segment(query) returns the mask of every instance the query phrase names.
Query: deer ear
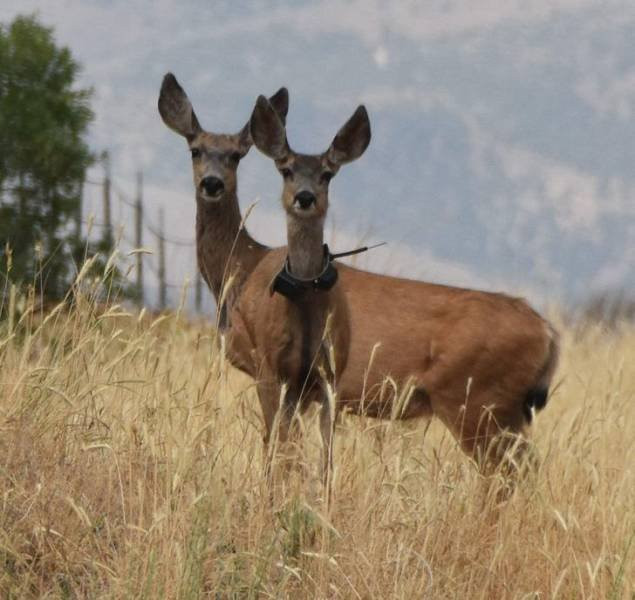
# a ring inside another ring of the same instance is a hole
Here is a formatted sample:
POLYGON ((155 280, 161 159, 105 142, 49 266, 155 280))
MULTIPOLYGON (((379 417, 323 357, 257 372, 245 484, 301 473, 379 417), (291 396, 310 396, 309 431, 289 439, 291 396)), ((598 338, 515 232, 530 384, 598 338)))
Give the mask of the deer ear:
POLYGON ((253 143, 251 135, 250 126, 249 121, 241 130, 238 134, 238 142, 240 150, 243 156, 247 154, 251 147, 253 143))
POLYGON ((367 148, 371 138, 371 130, 368 114, 364 106, 360 105, 343 127, 339 130, 327 152, 327 159, 334 164, 339 166, 352 161, 360 157, 367 148))
MULTIPOLYGON (((282 87, 272 96, 268 100, 271 105, 277 114, 282 124, 285 125, 289 104, 289 96, 287 88, 282 87)), ((253 143, 250 128, 250 122, 248 122, 238 135, 239 135, 239 143, 242 150, 245 154, 247 153, 253 143)))
POLYGON ((189 139, 193 137, 202 130, 195 114, 191 103, 186 94, 172 73, 167 73, 164 77, 161 88, 158 103, 158 110, 165 124, 170 128, 181 135, 189 139))
POLYGON ((289 94, 286 87, 281 87, 276 93, 269 98, 269 102, 277 114, 282 124, 285 125, 289 106, 289 94))
POLYGON ((267 99, 261 95, 258 98, 250 120, 250 126, 251 136, 254 143, 260 151, 274 160, 282 160, 289 154, 289 147, 287 141, 285 128, 278 115, 267 99))

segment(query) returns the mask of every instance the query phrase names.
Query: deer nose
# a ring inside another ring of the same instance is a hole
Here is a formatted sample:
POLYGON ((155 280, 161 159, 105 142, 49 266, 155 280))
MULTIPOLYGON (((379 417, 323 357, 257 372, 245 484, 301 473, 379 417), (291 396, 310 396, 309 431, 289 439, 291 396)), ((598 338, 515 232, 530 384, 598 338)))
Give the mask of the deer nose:
POLYGON ((209 196, 216 196, 220 194, 224 189, 224 184, 222 180, 216 177, 212 176, 207 176, 201 180, 201 186, 209 196))
POLYGON ((298 204, 301 209, 305 210, 309 208, 313 204, 316 202, 316 197, 312 192, 308 191, 302 191, 295 195, 294 201, 298 204))

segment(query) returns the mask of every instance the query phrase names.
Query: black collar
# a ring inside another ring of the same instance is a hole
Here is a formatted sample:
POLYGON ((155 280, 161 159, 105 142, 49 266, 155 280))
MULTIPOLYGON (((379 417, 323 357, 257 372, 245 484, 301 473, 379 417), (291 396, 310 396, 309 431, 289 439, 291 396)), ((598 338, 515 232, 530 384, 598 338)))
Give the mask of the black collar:
POLYGON ((332 256, 326 243, 323 247, 324 255, 324 266, 322 272, 314 278, 308 279, 302 279, 295 276, 289 271, 289 258, 287 257, 283 267, 273 280, 271 288, 271 293, 276 292, 286 297, 291 300, 296 300, 305 294, 308 290, 321 291, 328 291, 334 286, 338 278, 338 273, 336 268, 333 263, 334 255, 332 256))

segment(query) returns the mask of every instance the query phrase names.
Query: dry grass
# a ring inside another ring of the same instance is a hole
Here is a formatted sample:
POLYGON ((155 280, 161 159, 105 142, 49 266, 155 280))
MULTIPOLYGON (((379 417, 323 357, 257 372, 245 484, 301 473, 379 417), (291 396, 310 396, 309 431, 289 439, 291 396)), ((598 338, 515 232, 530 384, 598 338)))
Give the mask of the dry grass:
POLYGON ((559 376, 561 383, 535 425, 535 439, 544 461, 540 475, 524 483, 507 503, 498 504, 440 425, 385 423, 350 417, 337 426, 335 495, 330 514, 325 514, 317 474, 319 448, 316 423, 310 421, 304 447, 310 475, 304 481, 294 474, 271 505, 262 479, 260 416, 252 382, 227 366, 216 348, 213 330, 205 324, 186 323, 177 313, 158 318, 126 314, 116 307, 98 315, 91 300, 79 297, 70 311, 62 310, 42 321, 25 312, 20 323, 0 323, 0 595, 4 598, 483 598, 633 598, 635 594, 635 328, 609 334, 591 325, 581 335, 564 332, 564 354, 559 376))

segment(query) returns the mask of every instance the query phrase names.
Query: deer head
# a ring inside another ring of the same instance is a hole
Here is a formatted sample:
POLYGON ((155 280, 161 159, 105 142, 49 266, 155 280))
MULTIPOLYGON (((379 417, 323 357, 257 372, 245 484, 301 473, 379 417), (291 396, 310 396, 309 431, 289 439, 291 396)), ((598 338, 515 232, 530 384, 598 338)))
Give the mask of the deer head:
MULTIPOLYGON (((194 182, 197 199, 207 203, 221 203, 225 198, 236 198, 237 180, 236 173, 239 162, 248 152, 252 144, 249 122, 237 134, 216 134, 203 130, 193 109, 191 102, 173 74, 169 73, 164 77, 158 102, 159 112, 165 124, 171 129, 186 139, 192 156, 194 182)), ((288 90, 283 87, 268 100, 280 122, 285 123, 288 108, 288 90)))
POLYGON ((358 158, 364 153, 371 139, 370 123, 365 106, 359 106, 350 118, 339 131, 326 151, 321 154, 314 155, 300 154, 293 151, 288 144, 284 122, 275 108, 264 96, 259 96, 250 120, 251 137, 259 150, 274 160, 277 168, 283 178, 282 204, 288 216, 296 218, 306 218, 325 217, 328 207, 328 191, 329 183, 341 166, 358 158))

